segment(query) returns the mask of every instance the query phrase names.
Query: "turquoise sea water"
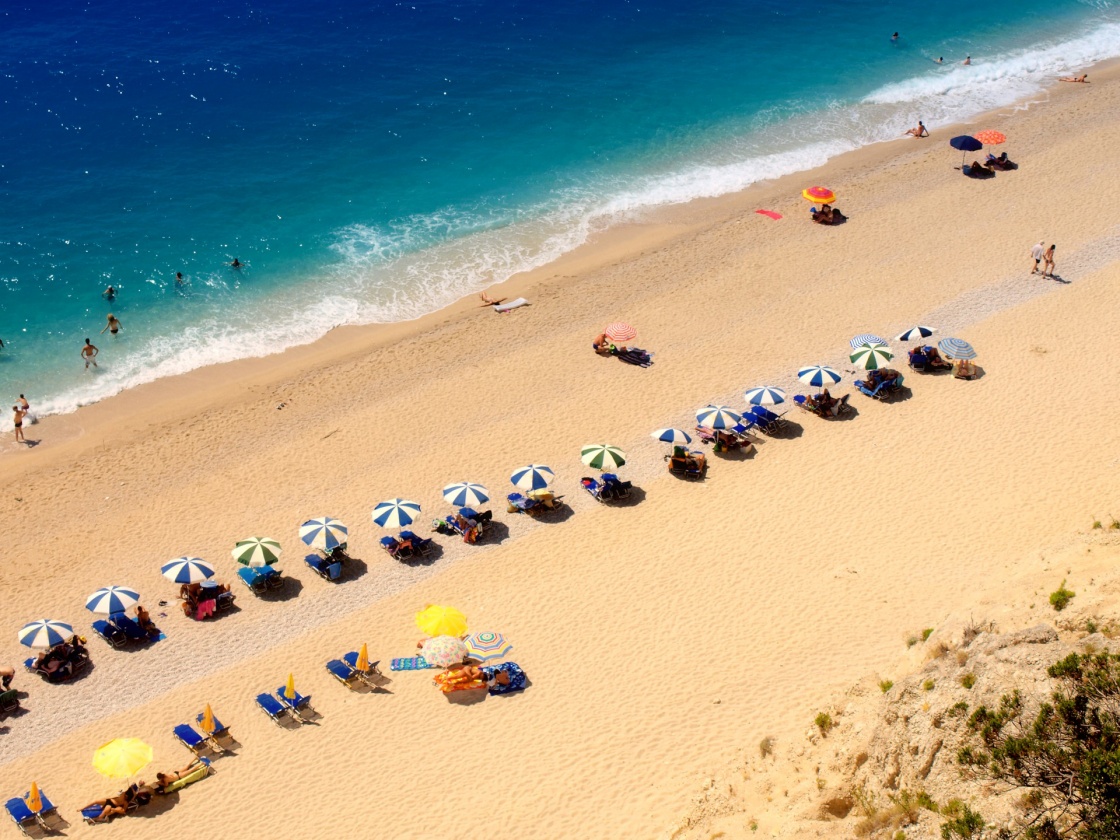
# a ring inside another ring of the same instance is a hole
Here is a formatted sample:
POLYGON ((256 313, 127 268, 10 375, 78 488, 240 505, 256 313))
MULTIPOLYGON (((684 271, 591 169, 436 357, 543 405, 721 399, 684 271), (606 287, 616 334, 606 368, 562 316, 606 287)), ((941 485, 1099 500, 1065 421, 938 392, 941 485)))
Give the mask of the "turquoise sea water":
POLYGON ((898 136, 919 117, 933 128, 1036 93, 1055 77, 1120 54, 1120 6, 1113 2, 995 0, 980 8, 961 0, 829 3, 801 0, 688 3, 569 0, 545 5, 510 0, 352 4, 295 2, 178 4, 126 2, 34 4, 0 10, 6 45, 0 53, 0 340, 0 396, 26 393, 38 413, 66 411, 158 377, 315 340, 335 325, 411 319, 578 246, 592 232, 654 206, 739 190, 758 180, 816 166, 840 152, 898 136), (98 371, 84 372, 78 351, 87 335, 102 349, 98 371), (97 335, 110 311, 124 324, 119 336, 97 335), (111 304, 99 294, 111 283, 120 293, 111 304))

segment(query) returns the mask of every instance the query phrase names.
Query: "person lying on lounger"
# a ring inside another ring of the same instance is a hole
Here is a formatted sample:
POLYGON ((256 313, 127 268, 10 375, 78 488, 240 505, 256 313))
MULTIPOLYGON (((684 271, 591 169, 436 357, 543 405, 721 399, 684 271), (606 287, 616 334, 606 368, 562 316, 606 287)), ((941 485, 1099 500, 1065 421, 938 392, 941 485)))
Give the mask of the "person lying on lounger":
POLYGON ((151 790, 156 794, 164 794, 167 787, 205 766, 201 759, 195 758, 192 762, 182 769, 168 773, 156 773, 156 783, 151 790))
POLYGON ((937 368, 946 368, 951 367, 951 364, 940 356, 939 351, 934 346, 925 346, 924 351, 929 361, 930 366, 937 368))
POLYGON ((141 781, 131 785, 117 796, 96 800, 79 809, 83 811, 95 807, 102 807, 103 809, 100 815, 92 819, 96 822, 104 822, 114 816, 126 814, 130 805, 134 803, 138 807, 148 804, 152 796, 152 791, 147 787, 145 782, 141 781))

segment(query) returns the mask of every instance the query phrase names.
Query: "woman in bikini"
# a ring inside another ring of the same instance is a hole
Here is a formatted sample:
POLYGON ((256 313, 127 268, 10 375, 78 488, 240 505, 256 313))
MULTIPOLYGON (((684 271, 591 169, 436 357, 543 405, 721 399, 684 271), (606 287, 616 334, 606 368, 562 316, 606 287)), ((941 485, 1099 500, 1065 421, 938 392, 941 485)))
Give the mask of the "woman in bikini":
POLYGON ((152 791, 157 794, 164 794, 168 786, 180 780, 205 766, 201 760, 196 757, 192 762, 182 769, 168 773, 156 773, 156 784, 152 791))
POLYGON ((112 335, 116 335, 121 328, 121 322, 111 313, 107 315, 107 324, 101 331, 101 335, 108 329, 112 335))

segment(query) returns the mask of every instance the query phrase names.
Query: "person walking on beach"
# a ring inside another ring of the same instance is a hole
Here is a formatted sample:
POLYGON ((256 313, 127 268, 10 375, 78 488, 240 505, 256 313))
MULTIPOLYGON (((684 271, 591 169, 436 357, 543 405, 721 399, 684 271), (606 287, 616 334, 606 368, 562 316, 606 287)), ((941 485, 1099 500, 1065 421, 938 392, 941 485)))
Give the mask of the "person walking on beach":
POLYGON ((1044 240, 1040 240, 1031 250, 1031 256, 1034 262, 1031 272, 1032 275, 1039 273, 1039 265, 1043 258, 1045 251, 1044 240))
POLYGON ((14 414, 14 423, 15 439, 17 443, 22 441, 26 443, 22 429, 23 422, 26 412, 18 405, 12 407, 14 414))
POLYGON ((101 330, 100 334, 104 334, 107 329, 111 331, 111 335, 116 335, 122 326, 120 321, 111 313, 107 315, 107 325, 101 330))
POLYGON ((1049 248, 1044 251, 1043 258, 1043 277, 1053 277, 1053 272, 1055 265, 1054 253, 1056 248, 1056 244, 1052 244, 1049 248))
POLYGON ((82 349, 81 354, 85 362, 85 368, 88 370, 91 363, 95 368, 98 367, 95 358, 99 353, 99 349, 91 343, 91 339, 85 338, 85 345, 82 349))

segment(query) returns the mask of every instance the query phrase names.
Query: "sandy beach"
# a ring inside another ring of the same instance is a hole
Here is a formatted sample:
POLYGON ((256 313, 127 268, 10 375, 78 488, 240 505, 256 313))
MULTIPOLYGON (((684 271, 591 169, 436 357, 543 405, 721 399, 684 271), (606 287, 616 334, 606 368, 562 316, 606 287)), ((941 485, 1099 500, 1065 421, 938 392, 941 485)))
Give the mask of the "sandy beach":
POLYGON ((829 695, 896 660, 901 638, 971 603, 999 600, 1003 584, 1036 568, 1040 553, 1115 507, 1120 440, 1114 409, 1120 329, 1111 313, 1120 276, 1120 242, 1106 185, 1120 158, 1114 139, 1120 87, 1116 70, 1092 70, 1092 85, 1056 85, 1045 101, 840 157, 822 169, 661 212, 647 222, 612 230, 557 263, 489 291, 493 296, 528 297, 531 306, 500 316, 470 300, 406 325, 340 329, 314 345, 157 382, 26 429, 34 448, 4 442, 0 583, 9 629, 0 640, 0 665, 23 662, 15 631, 26 621, 49 616, 89 630, 86 595, 109 583, 137 587, 168 639, 134 653, 115 651, 87 631, 95 668, 71 684, 49 685, 18 669, 24 713, 0 721, 0 792, 15 797, 35 779, 71 823, 66 836, 154 837, 190 831, 202 820, 247 837, 332 836, 359 824, 390 838, 487 837, 497 831, 549 837, 666 837, 707 774, 765 735, 795 739, 829 695), (366 641, 375 660, 412 655, 418 634, 412 615, 427 603, 454 604, 473 629, 503 631, 532 684, 523 694, 450 703, 423 673, 393 673, 386 693, 351 694, 323 666, 366 641), (653 428, 694 426, 694 409, 714 401, 741 408, 744 388, 767 383, 805 394, 795 370, 819 362, 843 370, 855 416, 831 422, 791 409, 792 434, 760 440, 750 458, 710 454, 708 480, 690 483, 668 476, 653 428), (190 755, 170 734, 210 703, 241 746, 215 763, 217 774, 105 829, 81 824, 77 806, 118 789, 90 766, 93 749, 113 737, 141 737, 155 748, 153 771, 182 767, 190 755), (906 372, 909 397, 883 405, 854 392, 847 339, 864 331, 890 337, 917 323, 972 343, 984 375, 973 381, 906 372), (495 500, 493 537, 477 547, 443 535, 429 563, 401 565, 380 550, 371 507, 397 495, 423 504, 422 524, 451 511, 438 490, 460 479, 486 484, 495 500), (184 553, 209 559, 238 596, 235 612, 197 624, 175 610, 176 587, 159 576, 160 564, 184 553), (318 578, 303 564, 298 523, 326 513, 349 524, 354 569, 337 585, 318 578), (581 444, 620 445, 638 492, 629 506, 601 507, 579 488, 581 444), (250 535, 270 535, 283 543, 284 595, 258 599, 234 579, 233 543, 250 535), (504 511, 510 471, 527 463, 550 464, 568 510, 536 521, 504 511), (997 127, 1019 169, 982 182, 962 177, 949 136, 997 127), (282 684, 289 671, 323 717, 316 724, 281 732, 254 705, 253 696, 282 684), (594 355, 589 344, 607 321, 630 321, 656 362, 646 370, 594 355), (810 224, 800 189, 817 182, 835 189, 849 222, 832 228, 810 224), (1029 248, 1041 238, 1057 244, 1057 281, 1029 276, 1029 248), (754 213, 761 207, 785 214, 779 222, 754 213))

